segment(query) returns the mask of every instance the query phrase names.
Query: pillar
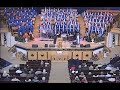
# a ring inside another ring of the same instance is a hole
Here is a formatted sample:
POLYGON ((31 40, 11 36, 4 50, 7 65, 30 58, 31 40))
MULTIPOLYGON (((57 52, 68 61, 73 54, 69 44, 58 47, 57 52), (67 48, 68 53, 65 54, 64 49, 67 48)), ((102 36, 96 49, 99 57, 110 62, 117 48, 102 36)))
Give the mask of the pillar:
POLYGON ((113 41, 112 43, 113 35, 110 31, 110 33, 108 33, 106 45, 108 47, 112 47, 113 41))
POLYGON ((120 34, 118 34, 118 44, 120 47, 120 34))
POLYGON ((1 45, 4 45, 4 33, 1 33, 1 45))
POLYGON ((115 45, 118 45, 118 34, 115 34, 115 45))

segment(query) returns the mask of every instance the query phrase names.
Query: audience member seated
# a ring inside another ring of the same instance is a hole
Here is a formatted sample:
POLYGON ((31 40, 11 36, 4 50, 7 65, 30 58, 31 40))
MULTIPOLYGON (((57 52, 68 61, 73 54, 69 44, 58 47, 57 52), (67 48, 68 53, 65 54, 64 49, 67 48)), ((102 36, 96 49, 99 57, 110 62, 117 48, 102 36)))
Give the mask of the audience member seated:
POLYGON ((5 72, 7 71, 2 71, 2 69, 0 69, 1 73, 0 74, 0 82, 14 82, 12 83, 16 82, 20 83, 18 82, 26 83, 28 82, 33 83, 37 82, 38 83, 48 83, 50 73, 51 67, 51 61, 49 60, 41 60, 43 61, 39 60, 29 60, 25 63, 27 64, 20 64, 19 66, 17 65, 13 66, 11 65, 9 69, 9 73, 5 72))
POLYGON ((15 77, 10 80, 13 82, 20 82, 20 81, 17 77, 13 76, 15 77))
POLYGON ((27 77, 25 80, 25 82, 27 82, 28 83, 32 81, 31 79, 27 77))
POLYGON ((88 63, 88 61, 84 61, 84 62, 81 60, 76 60, 72 59, 69 61, 68 59, 68 67, 70 71, 70 73, 69 71, 70 75, 71 83, 112 83, 110 82, 115 83, 117 81, 118 83, 120 79, 119 78, 120 72, 118 67, 116 70, 113 70, 113 68, 110 64, 106 64, 104 65, 98 64, 88 63), (86 69, 82 69, 87 66, 88 68, 86 69), (76 62, 80 64, 75 64, 76 62), (76 72, 77 70, 77 74, 76 72), (108 68, 109 67, 111 68, 108 68))

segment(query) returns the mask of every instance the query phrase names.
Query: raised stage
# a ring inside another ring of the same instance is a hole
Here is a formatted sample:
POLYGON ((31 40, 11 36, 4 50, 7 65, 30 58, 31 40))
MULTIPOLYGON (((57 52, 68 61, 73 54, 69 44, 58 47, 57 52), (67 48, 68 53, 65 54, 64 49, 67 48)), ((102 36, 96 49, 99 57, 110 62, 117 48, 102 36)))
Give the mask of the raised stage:
POLYGON ((101 43, 105 43, 103 42, 97 43, 93 43, 85 41, 82 41, 81 39, 80 44, 87 45, 85 44, 90 44, 90 47, 80 47, 80 45, 77 45, 71 46, 72 42, 64 41, 62 43, 62 48, 59 48, 56 43, 55 47, 53 44, 53 39, 36 38, 35 39, 35 40, 27 43, 18 43, 15 45, 17 50, 17 54, 19 52, 21 52, 27 56, 29 60, 49 60, 47 59, 52 60, 61 60, 61 61, 70 59, 71 58, 75 58, 73 59, 79 58, 81 60, 89 60, 92 56, 94 54, 99 54, 101 52, 102 54, 104 45, 101 43), (34 44, 38 45, 38 47, 32 47, 33 43, 34 44), (48 47, 45 47, 45 44, 48 44, 48 47), (49 46, 50 44, 50 48, 49 46))

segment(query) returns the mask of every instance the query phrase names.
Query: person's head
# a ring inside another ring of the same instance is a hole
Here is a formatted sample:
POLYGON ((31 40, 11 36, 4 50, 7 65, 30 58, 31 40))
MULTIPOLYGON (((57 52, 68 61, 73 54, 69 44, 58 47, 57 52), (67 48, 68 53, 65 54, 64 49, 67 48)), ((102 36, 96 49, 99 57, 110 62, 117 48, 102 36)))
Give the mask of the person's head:
POLYGON ((30 71, 34 71, 31 67, 30 71))
POLYGON ((4 71, 3 70, 3 74, 6 74, 8 72, 4 71))
POLYGON ((105 73, 101 72, 99 73, 102 75, 105 73))
POLYGON ((92 83, 96 83, 95 79, 94 81, 93 79, 92 83))
POLYGON ((112 60, 112 58, 109 59, 112 60))
POLYGON ((37 75, 36 77, 35 75, 34 79, 38 79, 37 75))
POLYGON ((26 80, 29 80, 29 77, 26 77, 26 80))
POLYGON ((79 68, 81 68, 81 65, 79 65, 79 68))
POLYGON ((100 80, 97 82, 102 83, 103 83, 103 80, 100 80))
POLYGON ((18 68, 18 65, 16 63, 15 68, 18 68))
POLYGON ((91 65, 89 66, 93 68, 93 65, 91 65))
POLYGON ((91 71, 90 73, 89 71, 88 75, 92 75, 91 71))
POLYGON ((84 67, 87 67, 87 65, 84 65, 84 67))
POLYGON ((47 78, 43 77, 42 76, 42 80, 45 80, 47 78))
POLYGON ((46 72, 46 69, 43 69, 43 72, 46 72))
POLYGON ((84 75, 84 72, 79 73, 82 75, 84 75))

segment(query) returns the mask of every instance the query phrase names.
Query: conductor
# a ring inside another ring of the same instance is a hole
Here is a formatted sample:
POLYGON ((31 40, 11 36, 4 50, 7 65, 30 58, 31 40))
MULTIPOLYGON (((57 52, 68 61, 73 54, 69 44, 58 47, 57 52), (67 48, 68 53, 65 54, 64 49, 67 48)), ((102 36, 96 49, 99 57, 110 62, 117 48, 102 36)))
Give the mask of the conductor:
POLYGON ((54 42, 52 43, 56 44, 57 39, 57 35, 55 33, 54 38, 54 42))

